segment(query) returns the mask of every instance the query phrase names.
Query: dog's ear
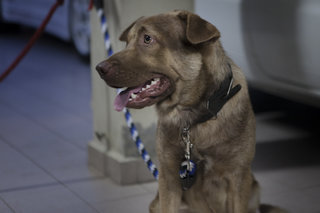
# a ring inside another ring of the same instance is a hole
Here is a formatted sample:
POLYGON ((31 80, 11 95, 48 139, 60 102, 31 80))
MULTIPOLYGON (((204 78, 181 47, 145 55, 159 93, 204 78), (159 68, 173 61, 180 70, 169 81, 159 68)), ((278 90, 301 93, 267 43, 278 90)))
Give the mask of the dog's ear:
POLYGON ((122 41, 126 42, 127 40, 128 34, 131 29, 135 24, 137 22, 133 22, 132 24, 123 31, 119 38, 120 41, 122 41))
POLYGON ((131 29, 136 23, 137 21, 143 18, 143 16, 139 18, 135 21, 128 27, 123 31, 119 38, 120 42, 121 41, 127 42, 128 38, 128 35, 131 29))
POLYGON ((198 44, 211 40, 215 40, 219 38, 220 37, 220 33, 216 27, 199 16, 190 12, 184 11, 179 14, 180 18, 186 21, 186 37, 189 42, 193 44, 198 44))

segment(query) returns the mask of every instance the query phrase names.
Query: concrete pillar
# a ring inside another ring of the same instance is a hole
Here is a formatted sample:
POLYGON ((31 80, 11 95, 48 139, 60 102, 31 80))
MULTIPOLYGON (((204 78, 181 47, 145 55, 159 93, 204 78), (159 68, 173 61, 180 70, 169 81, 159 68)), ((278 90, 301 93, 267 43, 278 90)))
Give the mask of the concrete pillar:
MULTIPOLYGON (((98 63, 107 58, 107 54, 104 48, 104 40, 100 28, 100 23, 95 9, 93 9, 90 16, 91 30, 91 56, 92 90, 92 103, 94 126, 94 139, 88 144, 88 160, 89 164, 110 177, 117 182, 121 184, 129 184, 143 182, 153 180, 153 176, 149 172, 143 161, 140 157, 136 148, 130 137, 130 133, 125 122, 124 115, 120 112, 116 112, 113 108, 113 103, 116 93, 115 89, 108 88, 96 72, 95 67, 98 63)), ((125 43, 118 41, 118 38, 124 29, 141 16, 148 16, 177 9, 193 11, 193 0, 104 0, 104 9, 107 21, 112 46, 114 53, 124 48, 125 43)), ((141 110, 130 110, 142 140, 153 160, 155 161, 155 143, 156 115, 154 107, 148 107, 141 110)))

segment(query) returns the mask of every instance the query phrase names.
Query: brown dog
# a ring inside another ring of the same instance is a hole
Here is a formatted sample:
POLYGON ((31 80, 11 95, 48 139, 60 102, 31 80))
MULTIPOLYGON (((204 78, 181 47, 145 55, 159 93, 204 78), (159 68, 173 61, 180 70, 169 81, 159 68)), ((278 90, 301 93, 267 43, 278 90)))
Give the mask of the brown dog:
MULTIPOLYGON (((157 135, 157 153, 159 160, 159 191, 157 196, 150 206, 150 212, 174 213, 179 211, 182 202, 186 203, 192 212, 205 213, 209 212, 222 213, 255 213, 259 207, 259 187, 251 171, 251 164, 255 151, 255 120, 249 97, 245 78, 241 71, 225 53, 219 40, 220 34, 216 27, 194 14, 186 11, 176 11, 168 13, 139 19, 126 29, 120 37, 121 41, 127 41, 127 47, 96 66, 99 73, 109 86, 117 88, 128 87, 116 97, 115 108, 119 111, 125 107, 140 108, 156 104, 159 117, 157 135)), ((269 206, 263 206, 264 212, 282 212, 269 206)))

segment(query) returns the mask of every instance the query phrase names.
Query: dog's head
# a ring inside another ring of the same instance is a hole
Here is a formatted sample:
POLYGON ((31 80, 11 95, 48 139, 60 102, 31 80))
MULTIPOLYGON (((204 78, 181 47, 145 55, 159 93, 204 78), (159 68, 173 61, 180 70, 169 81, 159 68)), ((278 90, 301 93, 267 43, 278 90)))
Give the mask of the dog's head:
POLYGON ((113 55, 106 60, 98 64, 96 68, 102 78, 110 86, 116 88, 125 88, 121 93, 117 95, 114 105, 116 110, 121 111, 124 107, 135 108, 142 108, 157 103, 159 107, 163 106, 167 108, 179 105, 190 106, 197 103, 204 91, 208 76, 204 73, 206 68, 203 62, 204 46, 214 43, 220 36, 220 34, 216 27, 194 14, 186 11, 175 11, 169 13, 148 17, 143 17, 134 22, 124 31, 120 37, 120 41, 124 41, 128 44, 125 49, 113 55))

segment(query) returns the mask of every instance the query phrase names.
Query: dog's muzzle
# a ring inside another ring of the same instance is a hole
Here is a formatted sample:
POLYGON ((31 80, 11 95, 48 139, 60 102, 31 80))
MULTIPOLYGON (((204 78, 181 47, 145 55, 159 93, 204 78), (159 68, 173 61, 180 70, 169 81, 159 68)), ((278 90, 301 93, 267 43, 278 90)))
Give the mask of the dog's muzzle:
POLYGON ((117 71, 118 67, 118 65, 113 63, 111 63, 105 60, 106 61, 104 61, 100 63, 96 66, 96 69, 102 79, 106 80, 110 74, 111 74, 117 71))

